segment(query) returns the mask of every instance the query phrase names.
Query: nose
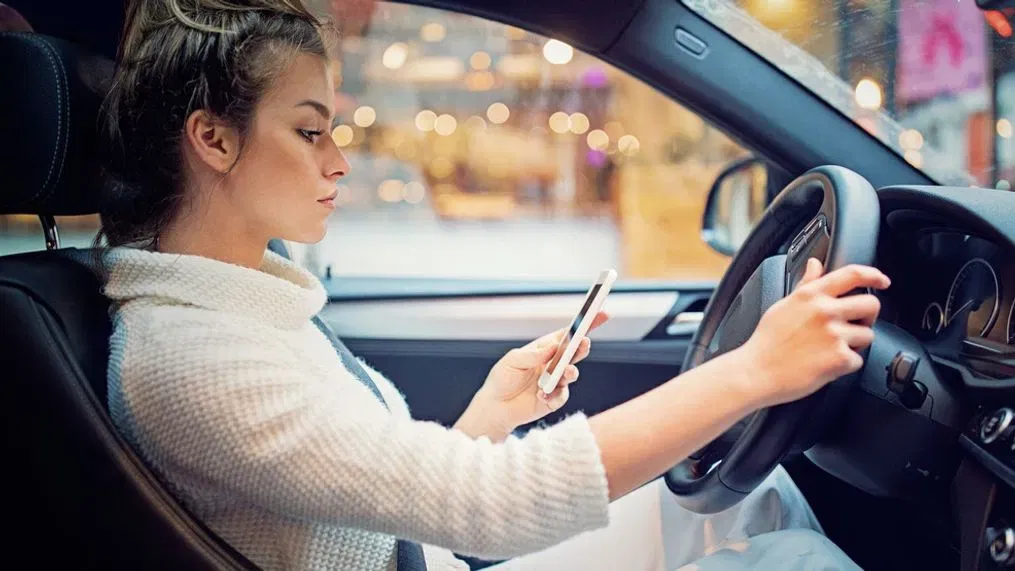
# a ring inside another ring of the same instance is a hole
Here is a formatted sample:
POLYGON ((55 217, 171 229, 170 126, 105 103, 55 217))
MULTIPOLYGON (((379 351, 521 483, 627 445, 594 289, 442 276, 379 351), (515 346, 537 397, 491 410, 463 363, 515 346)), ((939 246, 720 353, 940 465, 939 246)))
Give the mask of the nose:
POLYGON ((325 176, 333 182, 337 181, 345 176, 349 173, 350 166, 346 157, 336 143, 332 140, 330 145, 327 159, 325 163, 325 176))

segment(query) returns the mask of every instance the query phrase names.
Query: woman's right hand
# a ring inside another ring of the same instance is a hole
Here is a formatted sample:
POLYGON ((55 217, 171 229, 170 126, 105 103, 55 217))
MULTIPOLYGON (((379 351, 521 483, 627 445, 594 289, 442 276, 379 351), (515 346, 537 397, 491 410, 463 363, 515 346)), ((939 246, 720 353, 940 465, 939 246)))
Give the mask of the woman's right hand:
POLYGON ((743 346, 692 369, 650 391, 589 419, 606 473, 611 499, 616 499, 666 471, 693 451, 700 449, 755 410, 805 397, 835 379, 859 369, 864 363, 857 351, 873 341, 872 327, 881 307, 873 295, 847 295, 860 288, 883 289, 890 285, 889 279, 875 267, 851 266, 822 275, 823 269, 817 260, 809 260, 804 277, 794 291, 767 310, 750 339, 743 346))
POLYGON ((751 383, 763 406, 771 406, 799 399, 813 393, 829 382, 862 368, 863 360, 858 351, 870 345, 874 337, 872 326, 880 310, 880 301, 872 294, 845 295, 862 288, 884 289, 890 286, 890 279, 874 267, 852 265, 833 271, 823 276, 821 262, 810 258, 803 278, 794 291, 768 309, 749 340, 740 349, 752 367, 751 383))

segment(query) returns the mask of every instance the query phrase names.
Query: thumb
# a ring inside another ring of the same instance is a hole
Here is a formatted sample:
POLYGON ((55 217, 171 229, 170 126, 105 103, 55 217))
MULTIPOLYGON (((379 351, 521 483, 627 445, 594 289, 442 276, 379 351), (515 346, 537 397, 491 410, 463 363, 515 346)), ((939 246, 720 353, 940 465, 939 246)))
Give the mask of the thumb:
POLYGON ((529 369, 547 364, 553 356, 557 345, 551 344, 512 349, 504 356, 504 363, 509 366, 519 369, 529 369))
POLYGON ((805 272, 798 284, 797 287, 799 287, 815 280, 821 276, 823 272, 823 267, 820 261, 815 258, 809 258, 807 262, 805 272))

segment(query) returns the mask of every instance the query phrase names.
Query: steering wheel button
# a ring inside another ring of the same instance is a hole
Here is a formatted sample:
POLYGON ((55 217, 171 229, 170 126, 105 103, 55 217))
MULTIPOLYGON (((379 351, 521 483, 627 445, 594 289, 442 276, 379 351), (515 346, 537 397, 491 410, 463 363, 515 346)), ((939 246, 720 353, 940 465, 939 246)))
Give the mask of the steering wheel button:
POLYGON ((707 55, 708 47, 706 43, 682 27, 675 30, 675 38, 677 45, 696 58, 701 59, 707 55))

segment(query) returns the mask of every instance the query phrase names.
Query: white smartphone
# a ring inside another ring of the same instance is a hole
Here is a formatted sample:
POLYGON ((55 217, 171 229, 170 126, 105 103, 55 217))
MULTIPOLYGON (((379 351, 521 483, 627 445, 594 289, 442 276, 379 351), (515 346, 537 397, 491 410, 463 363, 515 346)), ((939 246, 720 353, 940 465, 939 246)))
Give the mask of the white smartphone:
POLYGON ((557 350, 538 381, 538 386, 544 393, 549 394, 556 388, 564 371, 571 361, 579 347, 582 338, 586 336, 594 319, 599 312, 617 276, 617 272, 611 268, 601 272, 596 281, 589 289, 583 304, 559 344, 557 350))

